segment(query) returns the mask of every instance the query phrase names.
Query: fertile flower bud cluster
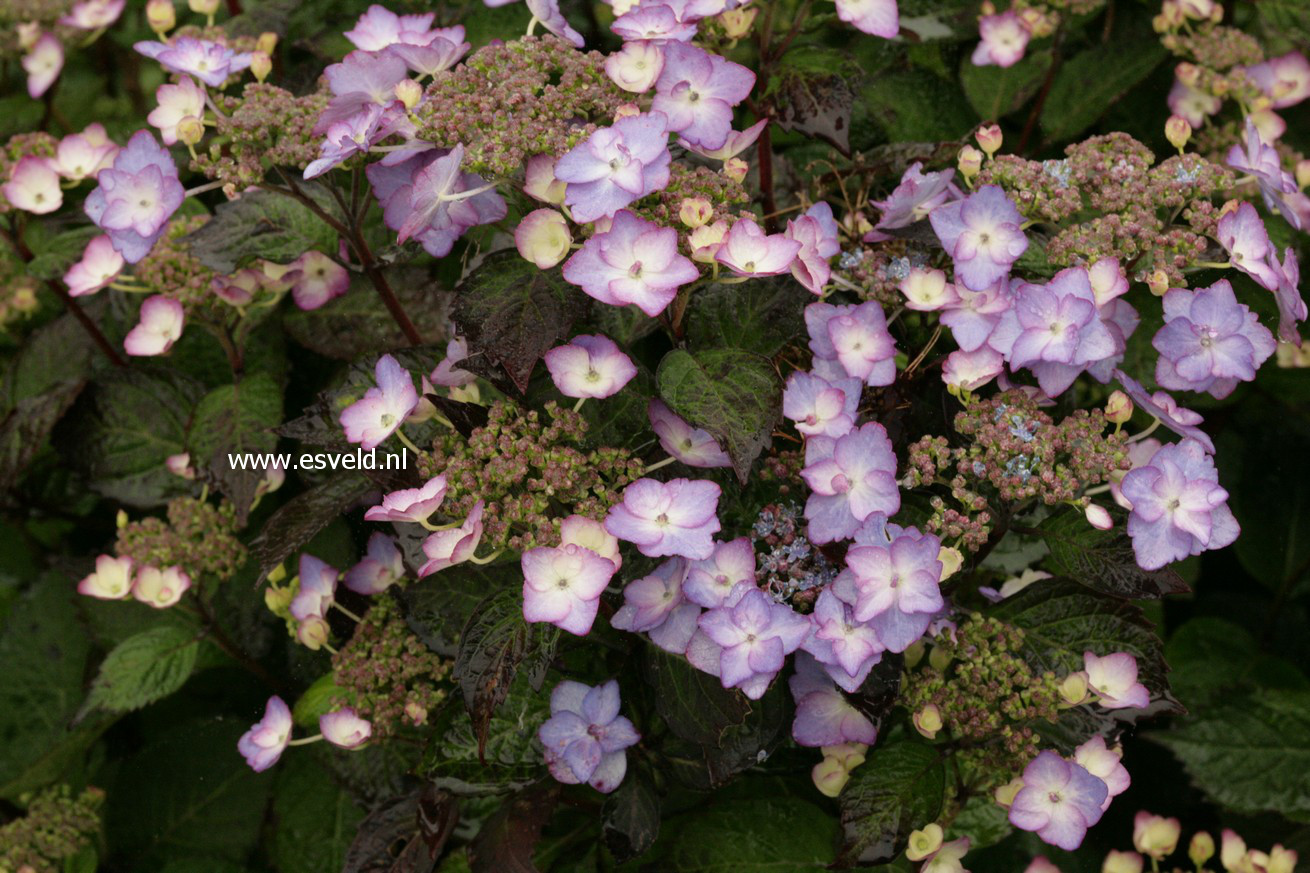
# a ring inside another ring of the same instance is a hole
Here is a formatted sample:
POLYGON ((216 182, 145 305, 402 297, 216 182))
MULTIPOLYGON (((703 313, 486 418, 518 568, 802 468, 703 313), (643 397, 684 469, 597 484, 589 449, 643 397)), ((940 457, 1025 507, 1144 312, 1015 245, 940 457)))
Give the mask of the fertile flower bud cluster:
POLYGON ((333 681, 339 691, 332 698, 333 708, 348 705, 373 724, 373 735, 379 739, 392 735, 405 726, 421 726, 447 696, 451 663, 434 654, 413 633, 399 614, 394 598, 377 598, 358 624, 352 637, 332 658, 333 681))
POLYGON ((912 713, 919 732, 934 736, 940 733, 968 744, 960 758, 971 784, 981 792, 1005 783, 1037 754, 1041 741, 1035 728, 1040 722, 1053 723, 1059 718, 1062 700, 1058 689, 1060 678, 1053 671, 1035 672, 1021 654, 1025 639, 1023 630, 974 613, 953 628, 945 627, 931 639, 932 655, 906 674, 901 702, 912 713))
POLYGON ((178 566, 195 580, 207 574, 222 580, 230 579, 246 561, 246 549, 237 537, 236 511, 232 504, 225 500, 216 505, 190 497, 178 497, 168 504, 167 521, 152 516, 129 522, 119 528, 115 551, 118 556, 129 558, 137 564, 161 567, 178 566))
POLYGON ((217 99, 224 114, 217 116, 214 131, 216 139, 207 149, 200 150, 192 161, 192 168, 209 178, 223 183, 225 193, 231 196, 260 184, 271 167, 305 168, 318 156, 320 139, 315 132, 315 124, 331 97, 325 90, 319 90, 300 96, 268 83, 248 83, 239 96, 221 94, 217 99))
POLYGON ((518 551, 558 543, 561 518, 572 513, 600 520, 619 499, 622 488, 639 477, 645 465, 622 448, 585 448, 587 425, 581 414, 548 403, 544 412, 525 410, 510 401, 496 401, 489 407, 487 424, 474 430, 468 439, 449 433, 438 436, 429 456, 420 459, 420 472, 427 476, 443 475, 449 489, 441 512, 453 518, 465 517, 480 502, 485 502, 482 539, 488 549, 510 548, 518 551))
POLYGON ((39 873, 60 873, 83 848, 93 844, 101 830, 100 810, 105 798, 104 791, 90 786, 75 796, 68 785, 60 785, 21 799, 19 804, 25 808, 24 814, 0 826, 0 870, 39 873))

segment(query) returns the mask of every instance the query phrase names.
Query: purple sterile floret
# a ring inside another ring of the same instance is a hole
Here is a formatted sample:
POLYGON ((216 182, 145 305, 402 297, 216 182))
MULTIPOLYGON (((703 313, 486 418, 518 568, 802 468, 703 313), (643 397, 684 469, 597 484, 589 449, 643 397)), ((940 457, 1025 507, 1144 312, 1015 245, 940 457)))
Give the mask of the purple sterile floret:
POLYGON ((181 205, 186 192, 179 180, 177 167, 166 149, 160 147, 150 131, 140 130, 133 134, 125 147, 118 152, 111 167, 101 170, 97 177, 97 188, 87 196, 84 207, 86 213, 96 225, 107 233, 115 250, 129 263, 140 262, 163 234, 172 215, 181 205))
POLYGON ((834 593, 852 606, 855 619, 869 623, 886 649, 900 653, 923 635, 934 616, 945 606, 939 586, 944 566, 939 559, 941 544, 937 537, 912 528, 904 529, 886 523, 881 513, 869 518, 857 536, 857 544, 846 552, 847 568, 834 583, 834 593))
POLYGON ((843 696, 821 664, 809 652, 801 651, 794 658, 795 672, 789 680, 789 688, 797 707, 792 728, 793 739, 800 745, 814 748, 852 742, 871 745, 876 741, 877 731, 872 722, 843 696))
POLYGON ((1003 189, 995 185, 985 185, 962 200, 946 203, 932 210, 929 219, 937 236, 954 261, 956 278, 971 290, 982 291, 1005 277, 1013 264, 1027 250, 1028 241, 1022 230, 1023 217, 1003 189))
POLYGON ((805 467, 800 474, 812 491, 805 506, 809 539, 817 545, 849 538, 870 515, 876 512, 892 515, 900 508, 900 493, 895 479, 896 459, 890 441, 882 424, 871 422, 837 439, 821 436, 812 437, 806 442, 805 467))
POLYGON ((1156 367, 1156 381, 1166 389, 1207 392, 1218 398, 1228 396, 1240 381, 1252 381, 1259 366, 1275 352, 1276 342, 1271 332, 1261 324, 1248 307, 1238 302, 1228 280, 1219 280, 1210 287, 1193 291, 1172 288, 1163 298, 1164 325, 1152 340, 1152 345, 1160 354, 1156 367))
POLYGON ((620 210, 614 217, 609 230, 593 235, 563 266, 563 277, 595 299, 616 306, 635 305, 652 318, 664 310, 676 295, 679 287, 697 279, 700 273, 692 261, 678 252, 678 233, 673 228, 661 227, 626 210, 620 210))
POLYGON ((1145 569, 1151 570, 1209 549, 1223 548, 1235 540, 1241 528, 1226 504, 1228 493, 1218 483, 1218 474, 1212 458, 1201 444, 1190 438, 1179 443, 1162 446, 1147 464, 1129 471, 1120 485, 1121 494, 1132 505, 1127 530, 1131 538, 1137 563, 1145 569))
POLYGON ((1297 212, 1288 203, 1283 195, 1298 193, 1299 189, 1293 176, 1283 169, 1279 154, 1273 146, 1263 142, 1254 122, 1249 117, 1246 122, 1245 143, 1232 146, 1226 157, 1227 164, 1237 170, 1250 174, 1256 180, 1266 207, 1281 214, 1294 228, 1301 229, 1301 223, 1297 212))
POLYGON ((220 87, 228 76, 250 67, 251 53, 237 53, 222 43, 190 37, 180 37, 169 43, 147 41, 134 44, 136 51, 159 62, 167 71, 178 74, 193 76, 211 87, 220 87))
POLYGON ((755 82, 755 74, 750 69, 686 43, 674 41, 664 45, 664 66, 655 84, 656 94, 652 103, 652 110, 666 115, 668 129, 701 148, 716 149, 723 145, 732 129, 733 108, 748 97, 755 82))
POLYGON ((618 683, 614 679, 594 687, 570 680, 563 680, 552 691, 550 705, 552 715, 539 729, 537 735, 543 746, 545 759, 552 775, 565 785, 586 783, 602 793, 610 793, 621 783, 626 772, 626 749, 642 739, 630 720, 618 714, 621 703, 618 683))
POLYGON ((1217 225, 1216 237, 1229 256, 1231 265, 1248 274, 1267 290, 1277 291, 1281 280, 1280 271, 1269 263, 1270 256, 1276 254, 1276 249, 1270 241, 1265 226, 1254 206, 1243 201, 1237 209, 1222 216, 1217 225))
POLYGON ((863 384, 860 379, 852 378, 830 381, 804 371, 795 371, 788 377, 783 396, 783 415, 794 422, 798 431, 808 436, 820 435, 837 438, 853 429, 863 384))
POLYGON ((923 173, 921 162, 915 162, 908 167, 898 185, 884 201, 870 201, 882 214, 874 229, 865 235, 864 240, 868 242, 882 241, 891 238, 884 232, 906 227, 927 217, 936 207, 960 196, 960 192, 953 182, 955 173, 952 169, 923 173))
POLYGON ((637 545, 642 554, 652 557, 679 556, 698 560, 710 557, 714 552, 713 534, 719 532, 720 524, 716 514, 721 489, 718 484, 705 480, 674 479, 666 482, 643 477, 625 487, 622 501, 611 509, 605 521, 605 528, 610 534, 637 545))
POLYGON ((754 548, 749 537, 740 537, 727 542, 716 543, 712 555, 705 559, 696 561, 690 564, 682 589, 687 600, 706 608, 720 607, 739 582, 754 582, 756 563, 754 548))
POLYGON ((624 605, 617 610, 611 619, 611 625, 615 628, 637 633, 650 631, 664 623, 669 616, 683 601, 683 581, 687 575, 689 564, 686 558, 676 557, 663 562, 648 575, 628 583, 624 589, 624 605))
POLYGON ((829 676, 843 689, 853 693, 861 686, 871 670, 881 659, 881 654, 886 648, 871 625, 856 619, 852 607, 840 599, 831 586, 820 592, 812 616, 813 630, 802 647, 824 665, 829 676))
POLYGON ((419 398, 411 375, 391 355, 382 355, 375 364, 375 375, 377 386, 367 390, 362 398, 344 409, 338 419, 344 430, 348 442, 360 443, 363 449, 370 451, 394 433, 418 404, 419 398))
POLYGON ((719 659, 719 678, 724 688, 741 687, 748 697, 758 699, 772 679, 783 667, 785 656, 799 648, 810 633, 810 619, 777 602, 755 587, 753 581, 740 583, 742 591, 738 598, 730 598, 722 605, 703 613, 698 620, 700 630, 721 649, 719 659))
POLYGON ((1204 420, 1200 415, 1188 409, 1178 406, 1171 396, 1162 391, 1150 394, 1141 383, 1133 379, 1121 370, 1115 369, 1113 373, 1114 378, 1119 382, 1138 408, 1157 418, 1165 427, 1181 436, 1195 440, 1213 455, 1215 447, 1210 437, 1197 426, 1204 420))
POLYGON ((556 162, 554 173, 557 180, 567 183, 564 202, 571 208, 574 220, 585 223, 609 216, 642 197, 668 185, 671 156, 668 149, 667 118, 660 111, 622 118, 612 126, 598 129, 556 162))
POLYGON ((393 538, 380 532, 374 532, 367 543, 366 556, 346 573, 343 580, 345 587, 354 592, 367 595, 380 593, 405 576, 405 570, 401 554, 393 538))
POLYGON ((1016 796, 1010 808, 1009 817, 1010 823, 1021 829, 1035 832, 1047 843, 1072 851, 1080 846, 1088 829, 1099 821, 1108 791, 1106 784, 1078 764, 1066 761, 1053 751, 1044 750, 1028 764, 1022 776, 1023 787, 1016 796))

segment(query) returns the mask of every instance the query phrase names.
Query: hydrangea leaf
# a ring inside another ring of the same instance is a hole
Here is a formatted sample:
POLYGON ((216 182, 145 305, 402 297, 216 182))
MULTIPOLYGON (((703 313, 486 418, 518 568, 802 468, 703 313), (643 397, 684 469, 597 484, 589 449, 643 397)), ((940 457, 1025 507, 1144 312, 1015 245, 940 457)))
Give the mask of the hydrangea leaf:
POLYGON ((1188 593, 1190 589, 1180 575, 1170 567, 1153 571, 1143 570, 1137 564, 1131 542, 1122 523, 1108 531, 1097 530, 1090 525, 1082 513, 1072 509, 1063 509, 1048 517, 1032 532, 1043 539, 1051 551, 1045 563, 1054 574, 1068 577, 1095 591, 1129 599, 1158 598, 1166 595, 1188 593))
POLYGON ((669 823, 665 854, 661 859, 659 869, 671 873, 795 873, 824 870, 835 860, 839 829, 832 815, 817 805, 799 797, 784 795, 723 800, 689 812, 669 823))
POLYGON ((70 733, 67 727, 83 698, 83 676, 91 642, 80 623, 74 603, 71 580, 53 573, 42 576, 32 588, 13 603, 0 634, 0 672, 6 677, 0 685, 0 797, 14 801, 20 793, 39 788, 57 779, 72 757, 80 755, 106 725, 103 720, 89 720, 70 733))
POLYGON ((109 372, 94 381, 88 391, 90 401, 78 425, 82 436, 78 451, 73 457, 90 481, 92 489, 129 506, 146 507, 157 505, 185 491, 186 483, 165 468, 166 457, 184 451, 191 411, 202 390, 200 384, 174 371, 141 366, 109 372))
MULTIPOLYGON (((1183 711, 1170 691, 1162 643, 1155 633, 1154 624, 1133 601, 1098 594, 1071 580, 1056 578, 1039 581, 994 606, 989 615, 1022 629, 1025 635, 1021 654, 1036 671, 1053 671, 1057 677, 1082 669, 1086 650, 1099 655, 1125 651, 1137 659, 1140 681, 1151 692, 1152 704, 1143 714, 1183 711)), ((1086 730, 1095 730, 1098 723, 1113 719, 1086 707, 1068 712, 1060 719, 1065 735, 1052 737, 1065 746, 1086 740, 1086 730), (1080 713, 1085 724, 1077 724, 1080 713)))
POLYGON ((265 373, 256 373, 243 378, 237 383, 216 388, 201 399, 195 410, 187 440, 193 460, 204 467, 206 479, 212 480, 220 492, 230 499, 236 507, 238 523, 243 525, 258 485, 265 475, 265 469, 244 469, 231 465, 229 455, 237 453, 267 453, 276 449, 277 437, 273 430, 282 420, 282 388, 275 379, 265 373))
POLYGON ((724 785, 738 774, 755 765, 785 740, 788 712, 785 683, 776 681, 761 699, 752 701, 735 689, 724 689, 717 678, 695 669, 684 659, 650 647, 647 652, 645 667, 647 680, 655 688, 655 709, 675 736, 667 739, 662 750, 681 782, 697 790, 706 790, 724 785))
POLYGON ((782 385, 775 370, 768 360, 756 354, 738 349, 711 349, 693 353, 677 348, 663 358, 656 373, 660 394, 673 411, 694 425, 708 431, 729 454, 739 480, 745 485, 754 461, 770 442, 772 431, 780 417, 782 385))
POLYGON ((910 832, 935 820, 941 812, 945 790, 945 771, 939 751, 932 746, 915 740, 893 739, 875 747, 864 763, 853 771, 851 779, 840 796, 841 820, 846 834, 840 860, 842 866, 862 865, 889 859, 896 854, 910 832))
POLYGON ((201 644, 195 632, 179 626, 165 625, 141 632, 123 641, 107 655, 93 684, 84 711, 97 708, 118 712, 134 710, 174 693, 187 681, 195 667, 201 644))
POLYGON ((970 796, 949 826, 950 837, 967 836, 971 839, 970 850, 973 851, 997 844, 1014 831, 1008 820, 1008 813, 1006 809, 998 805, 989 793, 970 796))
POLYGON ((962 87, 969 102, 982 119, 994 121, 1009 115, 1035 96, 1052 62, 1052 54, 1048 49, 1031 53, 1010 67, 977 66, 967 57, 962 59, 959 72, 962 87))
POLYGON ((327 525, 340 516, 345 509, 371 490, 373 486, 367 478, 353 472, 333 477, 291 499, 269 517, 261 531, 250 543, 250 551, 258 566, 258 579, 262 580, 270 571, 299 549, 327 525))
MULTIPOLYGON (((291 339, 314 352, 334 359, 351 361, 367 356, 375 360, 378 353, 406 348, 410 343, 369 282, 364 278, 355 276, 347 293, 314 310, 292 310, 283 315, 282 324, 291 339)), ((441 335, 448 308, 449 292, 442 292, 422 271, 398 268, 387 272, 396 296, 422 336, 433 337, 441 335)))
POLYGON ((431 786, 426 786, 420 790, 388 798, 371 811, 363 820, 342 864, 317 868, 345 873, 364 873, 430 871, 459 818, 457 805, 453 797, 431 786))
POLYGON ((1134 38, 1119 38, 1100 43, 1064 62, 1055 77, 1041 114, 1041 127, 1046 138, 1051 141, 1062 141, 1072 138, 1091 126, 1128 91, 1147 77, 1168 55, 1156 35, 1150 32, 1134 38))
POLYGON ((758 279, 736 284, 717 283, 698 289, 688 310, 687 339, 692 348, 701 349, 731 347, 771 357, 795 338, 795 325, 802 323, 804 306, 815 299, 790 274, 781 276, 758 279))
POLYGON ((529 624, 523 619, 521 590, 518 586, 491 592, 477 607, 462 631, 452 677, 459 684, 477 741, 479 758, 485 755, 491 722, 496 710, 507 698, 516 676, 523 667, 534 689, 540 689, 560 634, 556 628, 529 624))
POLYGON ((1261 689, 1244 696, 1226 696, 1167 732, 1152 732, 1150 738, 1175 752, 1195 784, 1220 806, 1248 815, 1272 810, 1296 821, 1310 822, 1310 691, 1261 689))
POLYGON ((115 801, 107 805, 105 825, 108 842, 121 857, 131 858, 138 869, 162 869, 164 857, 199 858, 244 862, 258 840, 266 815, 266 803, 274 780, 252 772, 234 751, 240 735, 249 727, 250 720, 228 717, 177 722, 122 763, 107 791, 115 801))
POLYGON ((64 413, 70 408, 85 384, 80 381, 59 382, 42 394, 21 399, 7 415, 0 416, 0 493, 6 491, 16 483, 23 472, 46 444, 47 438, 64 413))
POLYGON ((548 695, 533 691, 528 673, 521 671, 514 679, 505 700, 493 712, 486 728, 485 742, 479 755, 479 738, 474 731, 472 721, 457 701, 450 701, 434 718, 431 733, 432 737, 419 771, 440 788, 458 796, 479 796, 508 793, 525 787, 542 774, 543 763, 535 732, 550 715, 548 695))
MULTIPOLYGON (((291 197, 274 192, 254 191, 244 193, 240 199, 220 204, 213 218, 185 238, 191 252, 202 264, 220 274, 230 274, 259 258, 282 264, 289 263, 311 248, 325 252, 336 252, 337 233, 309 208, 291 197)), ((317 192, 317 185, 310 187, 320 205, 330 209, 326 192, 317 192)))
POLYGON ((1249 631, 1233 622, 1213 616, 1200 616, 1187 621, 1169 636, 1165 649, 1166 659, 1172 669, 1169 680, 1180 701, 1193 712, 1199 712, 1217 700, 1252 690, 1257 687, 1310 690, 1310 682, 1294 664, 1275 655, 1261 652, 1259 643, 1249 631))
POLYGON ((485 823, 469 848, 469 856, 472 873, 539 873, 532 859, 533 851, 541 837, 542 831, 555 811, 561 787, 555 782, 542 782, 528 788, 504 801, 485 823))
POLYGON ((277 769, 273 795, 272 812, 278 825, 272 829, 270 853, 278 871, 282 873, 317 873, 341 870, 349 847, 364 813, 311 754, 287 756, 277 769))
MULTIPOLYGON (((513 585, 515 581, 521 582, 521 574, 516 566, 509 565, 482 567, 465 563, 406 586, 399 596, 407 625, 431 650, 445 657, 454 658, 458 652, 461 632, 486 596, 488 591, 513 585)), ((397 525, 398 533, 402 533, 415 525, 397 525)), ((423 560, 421 549, 415 557, 420 566, 423 560)), ((423 537, 413 537, 416 545, 422 542, 423 537)))
POLYGON ((533 369, 544 354, 567 337, 574 322, 585 313, 589 300, 579 289, 565 281, 558 269, 542 270, 523 258, 513 249, 491 254, 460 283, 451 316, 469 343, 470 355, 462 367, 496 380, 503 378, 499 371, 503 370, 520 392, 526 391, 533 369))
POLYGON ((777 123, 783 129, 821 138, 844 154, 850 154, 850 129, 855 95, 851 86, 853 75, 859 73, 848 56, 837 50, 815 46, 802 46, 784 55, 778 74, 770 83, 768 94, 777 111, 777 123))
POLYGON ((652 781, 644 769, 630 767, 623 782, 606 800, 602 810, 602 833, 607 847, 620 863, 641 855, 654 845, 660 831, 660 803, 652 781))

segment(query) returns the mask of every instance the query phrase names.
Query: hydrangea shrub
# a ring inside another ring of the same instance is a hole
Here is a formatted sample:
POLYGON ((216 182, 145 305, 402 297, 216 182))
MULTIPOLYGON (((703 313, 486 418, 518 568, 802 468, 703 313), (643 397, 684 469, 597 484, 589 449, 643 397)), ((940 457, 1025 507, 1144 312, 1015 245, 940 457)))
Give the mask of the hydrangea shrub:
POLYGON ((1291 873, 1310 846, 1310 690, 1305 628, 1310 560, 1310 352, 1299 266, 1310 227, 1310 12, 1293 1, 1111 0, 459 0, 444 3, 32 0, 0 4, 0 51, 9 61, 0 138, 0 873, 247 871, 901 871, 973 873, 1291 873))

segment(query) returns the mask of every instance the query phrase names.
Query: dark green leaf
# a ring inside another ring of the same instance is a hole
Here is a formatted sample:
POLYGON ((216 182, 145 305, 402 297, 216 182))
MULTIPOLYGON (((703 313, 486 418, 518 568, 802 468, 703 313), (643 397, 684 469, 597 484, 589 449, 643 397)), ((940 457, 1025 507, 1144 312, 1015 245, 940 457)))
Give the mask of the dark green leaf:
POLYGON ((35 257, 27 264, 27 274, 41 280, 59 280, 65 275, 70 267, 80 259, 88 242, 101 231, 93 225, 64 232, 50 239, 35 252, 35 257))
POLYGON ((739 480, 744 484, 754 461, 770 442, 773 429, 781 414, 781 384, 776 372, 767 359, 752 353, 735 349, 714 349, 692 353, 677 348, 665 356, 658 367, 657 378, 660 395, 674 412, 711 434, 730 455, 739 480))
POLYGON ((1180 701, 1193 712, 1201 712, 1214 701, 1259 688, 1306 689, 1310 687, 1305 676, 1293 664, 1274 655, 1261 652, 1258 642, 1245 628, 1221 618, 1204 616, 1189 620, 1171 635, 1165 647, 1166 659, 1171 668, 1170 682, 1180 701))
MULTIPOLYGON (((288 335, 299 344, 327 357, 351 361, 364 356, 405 348, 411 345, 369 281, 358 276, 352 282, 349 292, 314 310, 293 310, 284 316, 283 323, 288 335)), ((421 334, 426 337, 441 337, 449 307, 449 293, 441 291, 420 271, 409 269, 394 269, 388 273, 397 298, 421 334)))
POLYGON ((341 870, 349 847, 363 813, 311 754, 288 755, 278 766, 272 805, 273 822, 270 853, 279 873, 320 873, 341 870))
POLYGON ((942 810, 945 788, 945 772, 939 751, 933 746, 913 740, 900 739, 884 742, 873 749, 865 762, 855 769, 840 797, 841 819, 846 834, 840 862, 844 867, 890 859, 897 853, 910 832, 934 821, 942 810))
POLYGON ((521 583, 521 574, 505 567, 481 567, 466 562, 407 586, 399 595, 408 627, 431 649, 444 657, 455 657, 458 651, 460 633, 489 591, 512 588, 521 583))
POLYGON ((606 800, 602 812, 602 831, 606 845, 620 863, 643 854, 654 844, 660 829, 660 808, 659 799, 650 780, 642 770, 634 771, 630 768, 623 782, 606 800))
POLYGON ((263 528, 250 544, 250 550, 259 567, 258 579, 262 580, 270 571, 299 549, 345 510, 373 487, 367 478, 354 473, 337 476, 297 496, 282 506, 268 519, 263 528))
POLYGON ((666 653, 652 646, 647 648, 645 666, 648 683, 654 688, 656 709, 671 731, 680 738, 699 745, 717 745, 728 727, 743 725, 751 711, 751 701, 737 690, 723 688, 718 678, 695 669, 683 658, 666 653))
POLYGON ((786 275, 732 284, 715 283, 697 290, 688 311, 687 340, 694 349, 735 348, 771 357, 795 338, 795 325, 800 324, 804 307, 814 299, 791 275, 786 275))
POLYGON ((906 142, 937 142, 957 139, 967 134, 975 124, 974 113, 957 86, 924 70, 908 70, 886 73, 879 76, 874 86, 863 89, 860 95, 864 108, 892 142, 899 144, 906 142))
MULTIPOLYGON (((0 636, 0 715, 0 797, 14 799, 19 791, 36 789, 59 776, 60 765, 68 761, 59 746, 70 737, 67 728, 82 699, 85 665, 91 642, 79 623, 74 601, 77 596, 73 581, 56 574, 46 574, 14 604, 0 636), (24 777, 28 772, 46 767, 55 770, 34 785, 24 777)), ((95 738, 82 736, 82 749, 95 738)))
POLYGON ((1040 126, 1049 141, 1063 141, 1074 137, 1093 125, 1123 94, 1143 80, 1168 56, 1155 33, 1145 33, 1131 38, 1120 38, 1100 43, 1065 62, 1058 71, 1043 107, 1040 126))
POLYGON ((558 784, 551 781, 537 784, 504 801, 486 822, 469 848, 470 867, 473 873, 538 873, 532 859, 533 850, 540 838, 542 830, 551 817, 558 801, 560 789, 558 784))
POLYGON ((1190 589, 1176 571, 1170 568, 1152 571, 1143 570, 1137 564, 1131 542, 1122 523, 1109 531, 1097 530, 1091 526, 1081 512, 1066 508, 1053 514, 1043 521, 1035 531, 1046 543, 1050 550, 1047 566, 1055 574, 1069 577, 1093 590, 1128 599, 1158 598, 1170 594, 1188 593, 1190 589))
POLYGON ((69 381, 56 384, 42 394, 21 399, 12 411, 0 419, 0 492, 6 491, 16 483, 24 470, 46 443, 47 438, 59 420, 76 399, 84 384, 79 381, 69 381))
POLYGON ((785 795, 729 800, 687 813, 669 824, 671 844, 659 869, 671 873, 798 873, 823 870, 835 860, 839 829, 832 816, 818 806, 800 798, 785 795))
POLYGON ((232 464, 231 455, 243 453, 267 454, 277 447, 277 435, 271 430, 282 422, 282 393, 280 385, 270 376, 261 373, 245 377, 238 383, 217 388, 205 396, 196 407, 188 437, 188 443, 193 459, 204 467, 206 477, 236 506, 238 524, 244 524, 257 487, 266 475, 266 468, 251 466, 247 468, 232 464))
POLYGON ((500 379, 500 367, 520 391, 526 391, 533 369, 544 353, 568 337, 572 323, 586 311, 588 299, 578 288, 564 281, 559 269, 541 270, 511 249, 491 254, 458 285, 452 318, 469 341, 470 357, 462 366, 489 378, 500 379))
POLYGON ((969 102, 984 121, 996 121, 1015 111, 1036 94, 1052 62, 1052 53, 1048 50, 1031 53, 1010 67, 986 66, 976 65, 967 57, 962 60, 960 68, 960 80, 969 102))
POLYGON ((534 688, 540 688, 554 651, 558 635, 557 629, 539 624, 530 625, 523 619, 521 590, 511 588, 493 592, 477 607, 462 632, 452 676, 459 684, 478 744, 479 758, 485 754, 491 722, 497 708, 506 700, 520 668, 525 668, 534 688))
POLYGON ((1218 701, 1171 730, 1152 734, 1151 738, 1172 750, 1181 760, 1195 784, 1220 806, 1248 815, 1271 810, 1298 821, 1310 821, 1310 691, 1260 690, 1245 696, 1230 697, 1218 701))
MULTIPOLYGON (((7 412, 23 399, 38 396, 64 382, 81 382, 89 378, 98 352, 81 326, 71 314, 64 314, 34 332, 15 356, 7 368, 0 397, 0 409, 7 412)), ((101 322, 105 306, 101 301, 93 299, 79 303, 95 321, 101 322)))
POLYGON ((459 818, 458 808, 454 798, 428 785, 419 791, 388 799, 371 812, 360 825, 356 837, 349 847, 344 864, 320 869, 350 873, 427 873, 434 869, 436 861, 459 818))
POLYGON ((113 712, 124 712, 137 709, 171 694, 180 688, 190 676, 195 666, 200 644, 195 632, 183 627, 164 625, 132 636, 114 648, 104 660, 87 700, 86 709, 99 708, 113 712))
POLYGON ((1008 819, 1008 811, 995 802, 991 794, 985 793, 970 797, 947 829, 953 839, 962 836, 970 837, 970 851, 988 847, 1000 842, 1013 831, 1008 819))
POLYGON ((808 135, 820 137, 846 155, 850 152, 849 138, 854 98, 851 83, 853 77, 846 57, 836 50, 814 47, 799 47, 784 55, 776 80, 770 83, 770 99, 777 111, 776 122, 785 130, 795 130, 808 135))
POLYGON ((83 467, 95 491, 132 506, 145 507, 156 505, 181 492, 184 483, 164 466, 168 456, 183 452, 190 414, 200 392, 198 383, 169 370, 135 368, 104 373, 89 389, 91 404, 85 422, 80 422, 83 434, 76 460, 83 467))
POLYGON ((479 741, 468 713, 453 702, 445 706, 435 718, 421 772, 439 787, 458 796, 472 796, 507 793, 525 787, 541 774, 542 760, 535 732, 550 715, 548 696, 533 690, 527 673, 521 671, 514 679, 507 697, 494 711, 487 725, 485 743, 479 753, 479 741))
POLYGON ((1170 692, 1162 644, 1154 631, 1154 625, 1132 601, 1097 594, 1072 581, 1055 578, 1033 584, 994 607, 990 615, 1021 628, 1025 633, 1022 655, 1036 671, 1053 671, 1057 677, 1082 669, 1086 651, 1101 655, 1126 651, 1137 659, 1140 681, 1151 693, 1153 702, 1149 712, 1179 710, 1170 692))
POLYGON ((202 857, 244 862, 257 840, 265 814, 266 798, 273 783, 272 774, 255 774, 236 751, 237 740, 254 719, 228 718, 171 725, 160 737, 123 762, 107 792, 115 800, 107 806, 106 829, 109 842, 120 857, 132 859, 137 870, 161 869, 163 856, 202 857))
MULTIPOLYGON (((206 266, 220 274, 229 274, 259 258, 282 264, 289 263, 311 248, 330 253, 336 249, 337 234, 306 206, 288 196, 269 191, 246 192, 240 199, 220 204, 213 218, 185 238, 192 254, 206 266)), ((317 192, 319 196, 326 198, 325 193, 317 192)))

